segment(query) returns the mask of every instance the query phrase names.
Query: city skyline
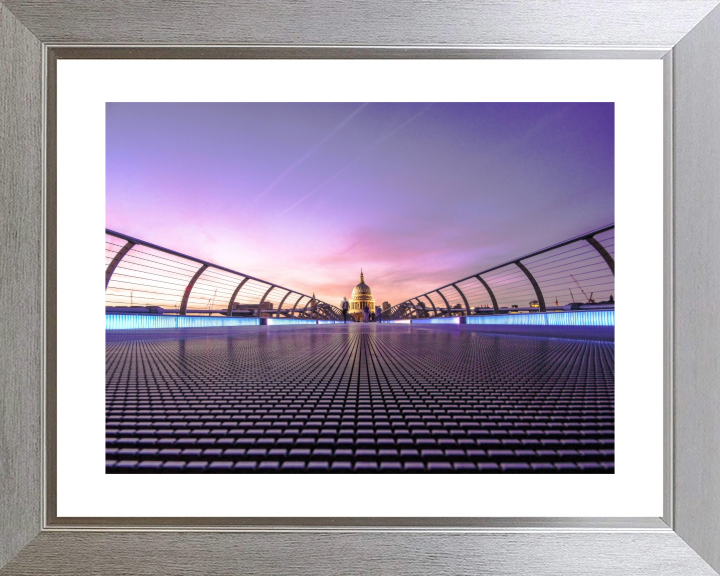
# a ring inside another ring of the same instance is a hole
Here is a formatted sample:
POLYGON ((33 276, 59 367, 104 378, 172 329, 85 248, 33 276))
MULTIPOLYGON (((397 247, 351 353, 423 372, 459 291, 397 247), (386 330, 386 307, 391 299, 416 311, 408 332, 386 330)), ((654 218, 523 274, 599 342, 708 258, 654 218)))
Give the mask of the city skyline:
POLYGON ((106 227, 309 294, 334 305, 351 294, 362 268, 376 301, 398 302, 471 273, 614 221, 614 112, 613 103, 259 103, 107 103, 107 153, 106 227))

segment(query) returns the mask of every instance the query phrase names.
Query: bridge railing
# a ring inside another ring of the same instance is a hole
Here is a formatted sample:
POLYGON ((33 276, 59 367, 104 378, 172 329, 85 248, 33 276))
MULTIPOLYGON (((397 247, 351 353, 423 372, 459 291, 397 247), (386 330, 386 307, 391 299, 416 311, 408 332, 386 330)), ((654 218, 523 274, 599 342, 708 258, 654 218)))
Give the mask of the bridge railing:
POLYGON ((520 312, 548 312, 575 309, 589 309, 614 308, 614 225, 610 225, 570 239, 482 271, 409 299, 392 307, 387 316, 392 319, 444 316, 463 316, 520 312))
POLYGON ((281 318, 341 319, 341 309, 302 293, 117 232, 106 229, 105 247, 106 281, 106 313, 140 313, 184 315, 216 315, 281 318))

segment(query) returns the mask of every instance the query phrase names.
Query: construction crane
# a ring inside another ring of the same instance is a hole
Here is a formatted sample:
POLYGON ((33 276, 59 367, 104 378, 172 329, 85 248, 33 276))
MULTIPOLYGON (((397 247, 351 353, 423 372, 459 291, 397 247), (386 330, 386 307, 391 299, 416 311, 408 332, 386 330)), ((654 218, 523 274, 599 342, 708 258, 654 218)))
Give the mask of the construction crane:
POLYGON ((212 299, 212 304, 211 302, 210 307, 209 309, 212 310, 214 305, 215 300, 217 293, 217 289, 215 289, 215 292, 212 299))
MULTIPOLYGON (((586 299, 588 304, 594 304, 595 302, 592 298, 594 292, 590 292, 590 296, 587 295, 573 275, 570 275, 570 276, 576 284, 586 299)), ((571 294, 572 296, 572 291, 571 294)), ((573 300, 574 302, 574 297, 573 300)))

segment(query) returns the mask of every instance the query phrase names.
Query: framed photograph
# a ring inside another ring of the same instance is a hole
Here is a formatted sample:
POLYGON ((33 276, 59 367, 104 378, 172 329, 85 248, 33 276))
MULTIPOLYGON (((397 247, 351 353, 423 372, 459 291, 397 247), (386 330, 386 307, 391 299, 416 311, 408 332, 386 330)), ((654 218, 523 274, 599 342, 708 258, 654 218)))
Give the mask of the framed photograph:
POLYGON ((712 305, 703 303, 716 287, 714 197, 718 182, 720 10, 715 1, 620 5, 481 3, 444 10, 407 4, 297 13, 285 6, 196 6, 172 15, 163 4, 42 6, 13 0, 0 5, 4 214, 2 280, 8 303, 2 394, 3 486, 0 562, 2 573, 424 573, 469 571, 492 574, 715 574, 720 567, 717 438, 720 421, 712 305))
POLYGON ((614 335, 615 287, 630 301, 648 296, 633 290, 662 279, 662 238, 662 64, 658 61, 211 60, 199 61, 60 60, 57 66, 58 190, 58 356, 56 388, 57 519, 88 523, 96 516, 202 516, 307 518, 325 517, 649 516, 662 514, 662 319, 624 320, 614 335), (94 312, 77 317, 77 282, 97 285, 97 268, 71 262, 102 262, 107 284, 82 300, 94 312), (614 358, 615 339, 624 348, 630 335, 646 342, 630 362, 614 358), (643 235, 614 234, 616 221, 643 221, 643 235), (253 501, 232 498, 237 489, 257 495, 253 501), (213 495, 178 501, 177 492, 213 495), (106 437, 104 469, 96 441, 106 437), (632 194, 633 182, 644 182, 643 194, 632 194), (167 101, 181 91, 187 102, 167 101))

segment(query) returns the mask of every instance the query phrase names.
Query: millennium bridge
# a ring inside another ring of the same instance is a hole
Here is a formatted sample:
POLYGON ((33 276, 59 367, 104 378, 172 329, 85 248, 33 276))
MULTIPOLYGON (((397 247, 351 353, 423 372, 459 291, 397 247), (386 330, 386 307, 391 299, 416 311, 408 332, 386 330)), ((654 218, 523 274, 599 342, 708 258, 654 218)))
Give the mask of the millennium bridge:
POLYGON ((309 295, 116 232, 106 230, 106 472, 117 473, 612 473, 614 469, 614 228, 609 225, 411 297, 385 311, 385 323, 343 323, 340 308, 309 295))

